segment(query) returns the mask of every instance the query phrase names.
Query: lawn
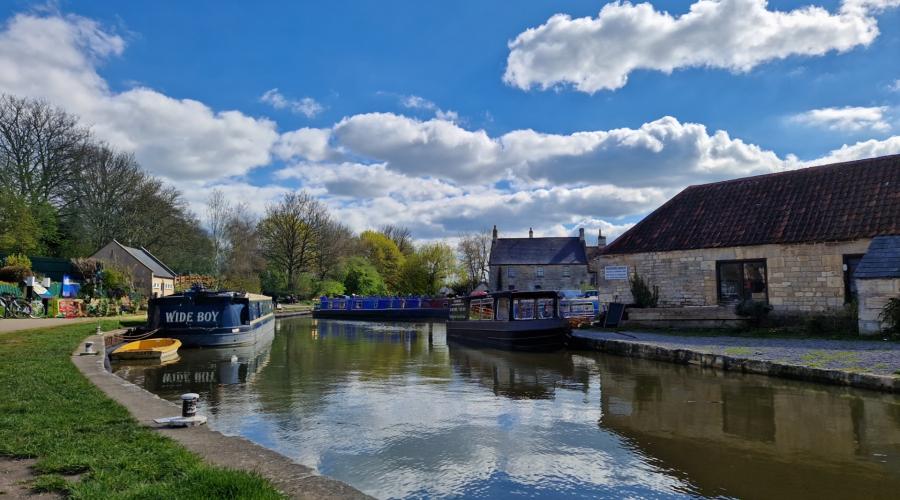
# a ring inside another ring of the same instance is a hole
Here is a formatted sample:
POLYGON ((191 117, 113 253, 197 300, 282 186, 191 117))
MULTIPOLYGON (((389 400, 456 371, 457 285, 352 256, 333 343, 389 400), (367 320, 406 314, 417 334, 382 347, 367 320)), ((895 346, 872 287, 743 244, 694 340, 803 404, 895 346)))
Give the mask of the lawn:
MULTIPOLYGON (((56 491, 77 498, 283 498, 266 480, 257 475, 210 466, 179 444, 139 425, 122 406, 111 400, 84 378, 70 360, 70 354, 84 338, 96 329, 96 323, 84 323, 50 329, 0 334, 0 456, 37 459, 35 489, 56 491)), ((118 328, 118 320, 105 320, 104 329, 118 328)))

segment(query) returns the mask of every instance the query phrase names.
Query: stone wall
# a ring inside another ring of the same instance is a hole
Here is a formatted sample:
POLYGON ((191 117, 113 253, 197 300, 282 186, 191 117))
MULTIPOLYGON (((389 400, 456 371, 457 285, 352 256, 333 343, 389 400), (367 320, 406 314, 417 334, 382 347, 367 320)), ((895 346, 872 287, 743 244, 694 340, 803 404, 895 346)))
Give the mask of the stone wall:
POLYGON ((490 266, 490 281, 489 285, 491 290, 509 290, 511 285, 517 290, 535 290, 537 286, 545 290, 581 289, 583 285, 590 285, 592 281, 586 265, 503 265, 499 266, 490 266), (543 268, 543 277, 537 277, 537 268, 543 268), (508 269, 515 269, 515 277, 509 277, 508 269), (564 276, 564 269, 568 269, 570 276, 564 276), (502 272, 502 278, 498 277, 502 272), (502 287, 497 285, 502 283, 502 287))
POLYGON ((869 335, 879 334, 884 327, 879 318, 883 308, 890 298, 900 298, 900 279, 863 279, 857 280, 857 284, 859 303, 859 318, 858 322, 860 334, 869 335))
POLYGON ((865 254, 871 239, 853 240, 855 241, 789 245, 766 245, 615 255, 600 255, 595 262, 600 301, 633 303, 628 280, 605 280, 604 266, 628 266, 629 276, 636 271, 651 284, 659 287, 660 307, 699 306, 717 305, 716 261, 766 259, 769 302, 776 313, 809 313, 841 310, 845 302, 843 259, 844 255, 865 254))

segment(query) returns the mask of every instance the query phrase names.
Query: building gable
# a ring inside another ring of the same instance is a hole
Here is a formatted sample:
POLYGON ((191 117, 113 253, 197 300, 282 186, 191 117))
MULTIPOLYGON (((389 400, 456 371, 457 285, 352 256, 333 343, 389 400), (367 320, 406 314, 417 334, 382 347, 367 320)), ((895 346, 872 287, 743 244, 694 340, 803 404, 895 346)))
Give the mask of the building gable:
POLYGON ((587 259, 584 242, 578 237, 549 237, 545 238, 497 238, 492 245, 489 262, 490 266, 505 265, 587 265, 587 259))

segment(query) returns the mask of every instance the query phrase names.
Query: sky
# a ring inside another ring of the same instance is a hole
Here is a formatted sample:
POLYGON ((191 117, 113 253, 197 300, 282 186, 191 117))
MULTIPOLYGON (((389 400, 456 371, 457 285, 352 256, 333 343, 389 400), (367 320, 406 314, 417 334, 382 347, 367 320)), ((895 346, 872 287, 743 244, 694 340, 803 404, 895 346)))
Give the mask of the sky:
POLYGON ((510 0, 270 2, 205 1, 109 2, 34 2, 11 0, 0 5, 0 92, 43 99, 81 117, 98 139, 135 154, 145 169, 179 188, 200 218, 208 195, 215 188, 259 214, 287 191, 305 189, 328 205, 336 219, 358 231, 390 223, 408 226, 417 240, 448 238, 497 225, 502 236, 522 236, 533 226, 536 236, 572 235, 582 226, 591 238, 599 230, 613 239, 686 186, 900 152, 900 0, 699 0, 636 2, 510 0))

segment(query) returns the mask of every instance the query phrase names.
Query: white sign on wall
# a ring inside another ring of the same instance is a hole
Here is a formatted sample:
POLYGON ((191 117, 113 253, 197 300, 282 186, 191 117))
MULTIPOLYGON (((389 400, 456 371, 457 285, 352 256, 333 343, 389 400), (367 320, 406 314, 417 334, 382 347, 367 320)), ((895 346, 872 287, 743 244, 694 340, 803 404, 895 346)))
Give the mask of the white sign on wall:
POLYGON ((628 280, 628 266, 604 266, 604 276, 606 280, 628 280))

